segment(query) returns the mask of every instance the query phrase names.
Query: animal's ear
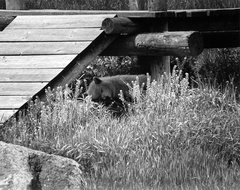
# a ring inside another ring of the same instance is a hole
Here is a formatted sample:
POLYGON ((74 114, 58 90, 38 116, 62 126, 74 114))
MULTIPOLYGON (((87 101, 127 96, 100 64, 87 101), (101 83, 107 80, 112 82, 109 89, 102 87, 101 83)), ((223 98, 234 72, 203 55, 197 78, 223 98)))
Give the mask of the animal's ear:
POLYGON ((93 79, 96 84, 100 84, 102 81, 102 80, 96 77, 93 78, 93 79))

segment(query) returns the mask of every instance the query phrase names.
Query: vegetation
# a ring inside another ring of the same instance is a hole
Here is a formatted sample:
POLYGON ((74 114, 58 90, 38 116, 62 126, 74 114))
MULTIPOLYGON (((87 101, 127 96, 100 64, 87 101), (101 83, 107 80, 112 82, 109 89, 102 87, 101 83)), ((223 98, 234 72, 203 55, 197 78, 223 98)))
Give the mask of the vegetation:
MULTIPOLYGON (((116 118, 105 106, 94 103, 88 96, 81 101, 76 100, 80 91, 74 91, 74 96, 70 98, 68 87, 54 90, 47 89, 47 101, 42 103, 38 99, 30 103, 27 112, 20 114, 19 120, 14 120, 10 123, 0 132, 0 136, 4 141, 25 146, 34 149, 74 159, 79 163, 84 175, 86 189, 205 189, 238 189, 240 184, 240 174, 239 170, 240 160, 240 107, 236 96, 234 83, 239 82, 239 49, 217 49, 204 52, 201 56, 193 58, 172 58, 172 65, 177 64, 179 68, 190 72, 194 79, 201 78, 197 83, 198 88, 190 88, 188 73, 183 76, 175 67, 167 85, 162 82, 148 81, 146 93, 135 84, 132 93, 135 101, 129 105, 125 115, 116 118), (216 87, 225 80, 224 86, 220 91, 216 87), (218 85, 213 85, 214 81, 218 85)), ((128 9, 128 1, 98 1, 94 0, 84 1, 28 0, 28 8, 87 9, 128 9)), ((97 59, 85 70, 85 75, 112 75, 126 73, 131 73, 131 58, 118 58, 106 57, 97 59)), ((239 0, 224 1, 220 0, 169 0, 169 9, 210 8, 240 7, 239 0)))
POLYGON ((148 86, 146 92, 141 91, 136 82, 131 92, 136 101, 129 105, 127 115, 120 117, 115 117, 105 108, 92 102, 89 97, 80 102, 69 98, 67 89, 58 88, 55 92, 47 90, 47 102, 43 103, 37 100, 29 105, 28 114, 4 129, 4 140, 13 143, 74 159, 79 163, 84 173, 86 182, 85 189, 160 189, 216 189, 236 189, 240 183, 239 165, 240 117, 239 107, 232 92, 230 87, 223 93, 208 86, 196 89, 189 89, 188 75, 183 78, 180 72, 174 69, 169 82, 166 86, 162 81, 158 82, 148 80, 148 86))
MULTIPOLYGON (((27 7, 31 9, 68 9, 91 10, 129 10, 128 6, 129 2, 128 0, 120 0, 116 1, 112 0, 87 0, 89 1, 81 0, 27 0, 27 7)), ((199 8, 197 9, 203 8, 201 9, 220 8, 229 8, 238 7, 240 6, 240 2, 237 0, 224 1, 222 0, 180 0, 182 1, 174 0, 168 0, 168 9, 192 9, 199 8)), ((141 4, 142 9, 148 10, 147 9, 148 0, 139 0, 141 4)))

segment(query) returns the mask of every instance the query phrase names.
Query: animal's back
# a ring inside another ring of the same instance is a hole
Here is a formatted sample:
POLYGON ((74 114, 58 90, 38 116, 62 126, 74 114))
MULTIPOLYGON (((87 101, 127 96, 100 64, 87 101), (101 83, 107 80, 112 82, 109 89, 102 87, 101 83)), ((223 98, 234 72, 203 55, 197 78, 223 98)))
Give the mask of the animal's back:
POLYGON ((132 86, 132 82, 137 80, 137 76, 139 81, 140 87, 144 82, 145 86, 147 81, 147 76, 145 75, 118 75, 114 76, 108 77, 103 77, 100 79, 106 82, 109 82, 113 84, 115 88, 115 92, 114 97, 118 97, 118 95, 120 92, 120 90, 122 90, 124 95, 129 96, 129 87, 128 85, 132 86))

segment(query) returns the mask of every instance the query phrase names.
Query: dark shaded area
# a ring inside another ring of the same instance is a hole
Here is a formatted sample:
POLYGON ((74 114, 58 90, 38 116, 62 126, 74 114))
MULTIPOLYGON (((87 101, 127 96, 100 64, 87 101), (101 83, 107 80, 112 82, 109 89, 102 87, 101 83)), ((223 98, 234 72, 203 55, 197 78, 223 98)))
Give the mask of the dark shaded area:
POLYGON ((0 9, 6 9, 6 5, 5 0, 0 0, 0 9))
POLYGON ((15 16, 0 16, 0 31, 2 31, 14 20, 15 16))
POLYGON ((40 159, 37 154, 33 154, 29 156, 28 161, 28 162, 30 169, 31 173, 32 171, 33 179, 32 178, 31 183, 28 188, 30 189, 28 190, 42 190, 41 181, 40 183, 39 177, 42 170, 42 164, 40 159))

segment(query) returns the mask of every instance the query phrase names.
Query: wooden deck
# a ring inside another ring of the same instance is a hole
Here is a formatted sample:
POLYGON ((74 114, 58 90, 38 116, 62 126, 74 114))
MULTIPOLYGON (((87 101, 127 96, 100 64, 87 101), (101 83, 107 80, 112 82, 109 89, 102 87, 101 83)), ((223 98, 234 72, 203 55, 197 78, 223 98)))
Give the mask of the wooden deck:
POLYGON ((102 21, 107 17, 113 17, 115 14, 101 14, 93 16, 89 15, 29 15, 17 16, 0 34, 0 123, 4 122, 10 117, 22 106, 42 89, 70 64, 69 63, 73 60, 97 38, 102 32, 100 29, 102 21))

